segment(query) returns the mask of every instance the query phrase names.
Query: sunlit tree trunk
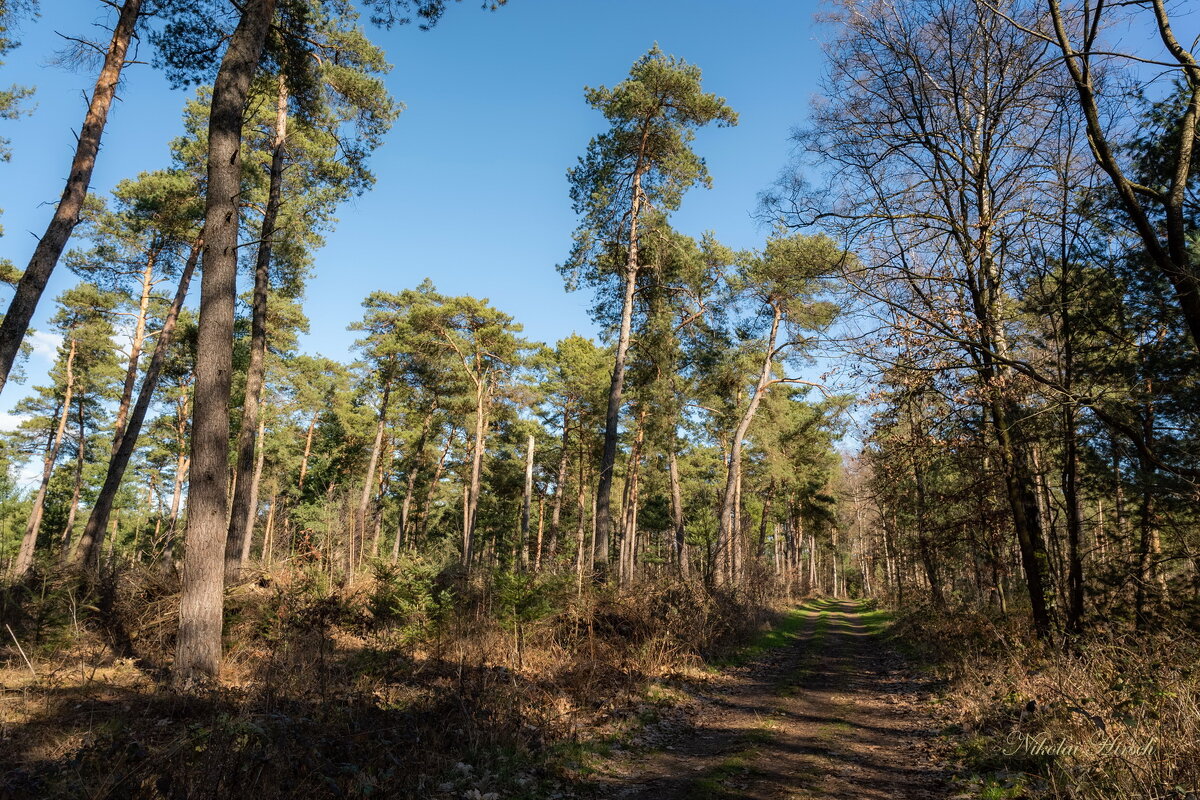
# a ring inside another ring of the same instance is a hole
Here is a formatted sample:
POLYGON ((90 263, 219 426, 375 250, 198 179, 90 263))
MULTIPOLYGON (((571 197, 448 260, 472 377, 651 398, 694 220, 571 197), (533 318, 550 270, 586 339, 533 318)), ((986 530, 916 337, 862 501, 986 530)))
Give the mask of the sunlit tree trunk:
MULTIPOLYGON (((742 416, 730 442, 726 482, 720 499, 718 519, 718 561, 731 561, 733 538, 735 534, 736 495, 741 473, 742 445, 765 392, 769 386, 776 348, 776 342, 782 320, 781 306, 773 303, 771 327, 766 342, 763 360, 755 390, 742 416)), ((732 580, 732 569, 724 576, 718 568, 718 584, 727 577, 732 580)))
POLYGON ((77 341, 71 337, 65 367, 65 378, 64 397, 55 432, 47 447, 43 464, 43 472, 38 491, 35 495, 22 542, 14 568, 14 574, 19 577, 25 574, 32 565, 38 532, 41 526, 47 489, 52 475, 69 417, 74 389, 73 365, 77 350, 77 341))
POLYGON ((37 245, 0 325, 0 392, 4 387, 40 298, 79 219, 85 201, 107 119, 126 60, 126 55, 141 12, 142 0, 125 0, 121 7, 83 123, 78 135, 76 147, 66 184, 54 215, 37 245))
POLYGON ((247 0, 216 77, 211 100, 205 228, 206 242, 198 324, 191 476, 189 481, 188 522, 179 615, 180 620, 174 666, 176 682, 183 684, 218 677, 222 653, 224 551, 228 527, 228 480, 229 410, 238 244, 238 199, 241 189, 240 144, 247 98, 275 10, 275 0, 247 0))
POLYGON ((77 405, 78 443, 72 497, 70 502, 67 520, 60 538, 60 561, 67 562, 83 484, 83 474, 86 457, 86 433, 84 409, 84 398, 80 396, 77 405))
MULTIPOLYGON (((98 562, 109 517, 154 395, 181 310, 190 286, 190 282, 204 245, 202 237, 194 243, 180 276, 175 296, 160 331, 136 401, 121 435, 114 445, 104 481, 90 514, 76 554, 77 563, 94 566, 98 562)), ((173 541, 184 469, 179 468, 176 477, 176 493, 172 503, 171 537, 173 541)), ((182 448, 187 432, 180 429, 177 433, 181 448, 180 457, 182 463, 183 455, 182 448)), ((179 409, 179 424, 186 427, 186 408, 179 409)), ((182 401, 186 404, 186 394, 182 401)))
POLYGON ((269 176, 268 197, 262 220, 256 257, 251 316, 250 360, 247 367, 245 393, 237 445, 237 462, 235 467, 229 527, 226 544, 225 580, 235 580, 244 562, 251 533, 248 522, 256 512, 253 496, 257 487, 250 486, 245 479, 254 468, 256 444, 260 435, 260 409, 265 381, 268 297, 273 246, 276 233, 276 222, 282 203, 282 189, 287 131, 288 93, 284 77, 279 75, 275 127, 269 176))

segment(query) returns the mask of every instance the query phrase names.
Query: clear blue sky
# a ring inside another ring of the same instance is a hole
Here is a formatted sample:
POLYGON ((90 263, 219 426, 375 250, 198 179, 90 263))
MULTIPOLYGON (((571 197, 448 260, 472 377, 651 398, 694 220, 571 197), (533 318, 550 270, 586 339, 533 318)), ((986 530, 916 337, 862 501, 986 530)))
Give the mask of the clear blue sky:
MULTIPOLYGON (((585 293, 566 294, 555 268, 568 252, 574 222, 564 174, 604 122, 581 98, 584 85, 615 84, 653 43, 703 68, 705 89, 723 95, 742 118, 739 127, 701 132, 695 147, 707 160, 715 188, 693 190, 674 220, 680 229, 695 236, 710 228, 731 247, 754 247, 766 234, 752 218, 757 194, 769 186, 789 157, 789 129, 803 121, 821 69, 821 57, 813 22, 816 0, 653 0, 514 0, 494 13, 480 10, 477 0, 463 0, 430 33, 408 28, 374 33, 395 68, 387 80, 393 95, 407 107, 372 163, 378 181, 372 191, 339 210, 340 223, 319 255, 305 304, 313 329, 301 344, 306 351, 346 360, 354 337, 345 326, 361 316, 361 301, 371 290, 411 288, 428 275, 443 292, 484 297, 523 323, 527 337, 548 343, 571 333, 594 334, 585 293)), ((0 69, 0 84, 36 85, 34 114, 16 121, 0 121, 0 135, 11 139, 12 161, 0 166, 0 208, 4 209, 0 254, 23 268, 57 201, 94 75, 62 70, 51 62, 63 42, 54 33, 105 36, 94 23, 108 18, 96 0, 43 0, 42 17, 23 26, 21 45, 0 69)), ((168 164, 167 142, 180 131, 180 111, 188 93, 171 90, 150 66, 130 66, 107 129, 91 188, 105 194, 118 180, 168 164)), ((26 386, 12 386, 0 399, 4 410, 44 377, 51 349, 44 341, 29 364, 26 386)), ((39 328, 53 311, 53 299, 76 279, 60 265, 34 320, 39 328)))

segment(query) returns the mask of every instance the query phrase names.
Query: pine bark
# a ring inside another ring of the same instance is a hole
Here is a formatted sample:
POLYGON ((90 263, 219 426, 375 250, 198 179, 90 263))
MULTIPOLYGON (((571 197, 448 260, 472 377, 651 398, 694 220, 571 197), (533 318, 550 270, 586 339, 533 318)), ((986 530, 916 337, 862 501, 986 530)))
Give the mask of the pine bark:
POLYGON ((265 381, 268 299, 270 268, 278 214, 281 206, 288 104, 288 94, 284 78, 280 76, 269 179, 268 198, 261 225, 256 261, 252 303, 250 356, 247 368, 245 395, 237 445, 237 455, 228 535, 226 543, 225 570, 227 583, 236 579, 243 564, 249 534, 247 521, 254 514, 253 489, 241 476, 251 475, 254 465, 261 403, 265 381))
POLYGON ((66 563, 69 559, 70 548, 79 505, 83 482, 83 474, 86 457, 86 429, 83 397, 80 396, 77 405, 78 442, 72 497, 70 502, 67 520, 60 538, 60 561, 66 563))
POLYGON ((733 517, 736 512, 735 496, 740 482, 742 445, 762 398, 770 383, 777 338, 782 319, 782 311, 778 304, 773 304, 772 322, 766 344, 766 349, 755 391, 741 418, 730 443, 726 482, 719 506, 718 549, 718 562, 730 561, 730 572, 723 574, 721 568, 717 569, 718 583, 722 583, 727 578, 732 579, 732 538, 735 533, 735 521, 733 517))
POLYGON ((74 360, 78 349, 76 340, 71 337, 65 368, 65 377, 64 398, 55 433, 48 444, 43 465, 43 472, 38 491, 35 496, 25 532, 14 568, 14 574, 18 577, 23 576, 31 567, 35 550, 37 535, 41 525, 46 494, 70 414, 70 407, 74 390, 74 376, 73 372, 74 360))
POLYGON ((124 0, 80 131, 67 182, 55 212, 45 232, 39 241, 0 325, 0 392, 2 392, 38 303, 79 219, 85 201, 107 119, 126 60, 126 54, 141 12, 142 0, 124 0))
MULTIPOLYGON (((94 504, 76 554, 77 563, 92 566, 98 563, 107 525, 112 508, 156 389, 180 312, 187 295, 191 279, 204 246, 202 235, 193 245, 187 261, 181 273, 175 296, 160 331, 136 401, 119 440, 114 442, 113 454, 109 462, 104 482, 94 504)), ((177 471, 175 497, 172 504, 172 534, 178 508, 178 493, 183 480, 177 471)))
POLYGON ((213 88, 210 115, 204 263, 199 315, 191 474, 188 503, 188 521, 174 679, 182 684, 218 676, 222 652, 224 549, 227 532, 228 494, 229 407, 236 284, 238 233, 237 199, 241 188, 240 144, 247 98, 275 10, 275 0, 247 0, 218 72, 213 88))

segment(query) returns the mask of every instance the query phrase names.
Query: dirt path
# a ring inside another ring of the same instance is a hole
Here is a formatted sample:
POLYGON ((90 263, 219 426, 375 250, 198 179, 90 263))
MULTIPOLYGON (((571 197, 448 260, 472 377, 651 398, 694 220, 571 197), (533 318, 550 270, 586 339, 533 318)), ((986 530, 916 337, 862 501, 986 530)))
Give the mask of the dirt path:
POLYGON ((879 635, 883 627, 882 615, 865 612, 853 602, 812 601, 799 609, 798 629, 785 645, 768 649, 750 663, 730 670, 698 697, 694 730, 665 742, 663 749, 617 760, 603 782, 606 796, 626 798, 842 798, 863 800, 944 798, 948 791, 930 753, 935 724, 925 703, 927 687, 903 670, 903 662, 879 635))

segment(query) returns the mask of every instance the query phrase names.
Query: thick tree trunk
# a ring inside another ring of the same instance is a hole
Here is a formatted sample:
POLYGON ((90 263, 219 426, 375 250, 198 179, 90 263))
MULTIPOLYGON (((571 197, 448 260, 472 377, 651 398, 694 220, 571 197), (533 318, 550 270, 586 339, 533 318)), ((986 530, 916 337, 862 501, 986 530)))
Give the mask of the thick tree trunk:
POLYGON ((78 221, 87 193, 106 122, 126 59, 126 54, 141 12, 142 0, 124 0, 81 128, 66 185, 54 215, 38 243, 0 325, 0 392, 4 388, 37 305, 55 267, 78 221))
MULTIPOLYGON (((98 564, 109 516, 152 400, 190 282, 204 245, 202 236, 193 245, 187 261, 181 273, 175 296, 159 334, 136 401, 120 439, 115 445, 107 470, 104 482, 94 504, 76 554, 76 561, 84 566, 98 564)), ((182 477, 177 469, 176 484, 176 495, 172 503, 172 538, 178 507, 178 493, 182 484, 182 477)), ((181 441, 184 434, 180 432, 181 441)))
POLYGON ((1048 563, 1041 526, 1035 485, 1024 447, 1014 436, 1014 413, 1004 402, 997 400, 990 405, 1002 462, 1006 491, 1017 537, 1019 551, 1031 605, 1032 619, 1039 639, 1050 636, 1051 624, 1046 598, 1046 578, 1048 563))
POLYGON ((277 107, 269 179, 268 198, 261 225, 256 261, 252 302, 250 356, 247 368, 245 393, 238 439, 228 536, 226 541, 225 572, 227 582, 235 580, 242 566, 249 536, 247 521, 256 512, 252 498, 253 490, 240 476, 250 475, 254 464, 261 403, 265 380, 267 337, 268 294, 270 281, 270 268, 278 214, 281 207, 288 104, 288 91, 281 75, 278 80, 277 107))
POLYGON ((55 433, 48 445, 44 460, 42 476, 38 491, 35 496, 22 542, 14 568, 14 574, 19 577, 24 575, 31 567, 36 545, 37 535, 41 525, 46 494, 71 410, 70 406, 74 389, 73 365, 77 350, 77 343, 72 334, 65 366, 65 377, 64 398, 55 433))
POLYGON ((210 117, 204 263, 199 313, 192 453, 192 474, 189 484, 188 521, 174 679, 180 684, 216 677, 220 669, 223 608, 224 553, 228 516, 228 483, 229 406, 236 283, 238 234, 238 198, 241 188, 240 143, 248 92, 259 63, 275 7, 275 0, 247 0, 218 72, 212 93, 210 117))

